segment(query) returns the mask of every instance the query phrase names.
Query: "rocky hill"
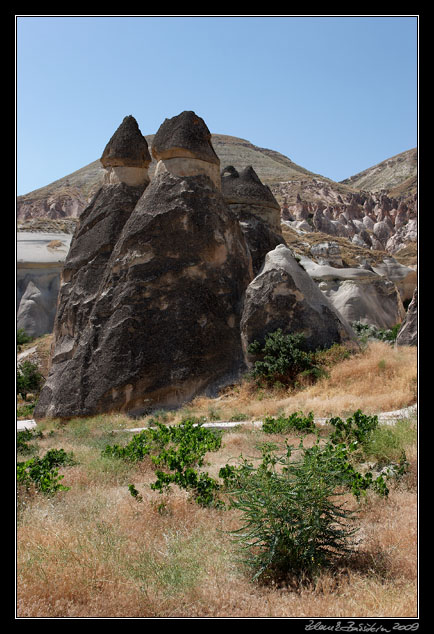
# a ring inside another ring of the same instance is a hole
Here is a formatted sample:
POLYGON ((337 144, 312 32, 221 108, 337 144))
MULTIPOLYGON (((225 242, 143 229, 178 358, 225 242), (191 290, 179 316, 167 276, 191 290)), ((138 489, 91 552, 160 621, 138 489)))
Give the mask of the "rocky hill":
MULTIPOLYGON (((51 331, 58 298, 60 270, 80 268, 83 281, 89 263, 89 288, 96 284, 98 261, 103 272, 116 241, 112 234, 120 229, 117 223, 135 207, 137 191, 159 182, 165 169, 182 178, 193 167, 195 176, 201 174, 210 178, 216 191, 237 218, 251 258, 252 274, 259 275, 265 256, 281 245, 289 247, 332 303, 348 321, 364 320, 379 327, 390 327, 402 321, 404 308, 412 299, 417 280, 417 200, 415 188, 409 185, 417 176, 401 164, 407 160, 413 162, 414 153, 407 153, 399 163, 400 173, 395 178, 390 164, 383 172, 389 174, 390 189, 369 191, 333 181, 308 171, 278 152, 256 146, 246 140, 226 135, 211 135, 194 159, 190 154, 180 156, 176 129, 167 135, 163 124, 158 134, 143 138, 133 117, 126 117, 121 134, 110 139, 102 158, 55 182, 18 199, 17 265, 18 269, 18 325, 34 336, 51 331), (78 258, 76 244, 90 240, 93 225, 87 216, 98 217, 98 209, 106 221, 106 235, 102 233, 103 224, 96 223, 100 249, 94 252, 86 247, 78 258), (120 183, 133 190, 133 201, 118 187, 120 183), (117 192, 122 200, 107 198, 107 185, 112 195, 117 192), (137 148, 136 156, 129 156, 131 148, 137 148)), ((164 253, 167 224, 153 247, 155 252, 164 253), (164 244, 157 246, 160 237, 164 244)), ((191 132, 190 144, 197 151, 193 127, 186 123, 184 129, 191 132)), ((205 217, 212 202, 204 200, 201 219, 205 217)), ((152 256, 143 254, 143 266, 152 256)), ((283 262, 280 251, 276 260, 283 262)), ((187 120, 193 113, 183 113, 187 120)), ((200 249, 196 244, 189 252, 200 249)), ((157 209, 158 196, 153 201, 157 209)))
POLYGON ((359 190, 367 190, 372 192, 398 190, 404 185, 406 189, 412 189, 412 194, 417 181, 417 149, 412 149, 394 156, 380 163, 346 179, 340 182, 343 184, 359 190))
MULTIPOLYGON (((244 139, 220 134, 212 134, 212 145, 220 161, 221 170, 230 165, 240 171, 251 165, 264 184, 268 185, 280 206, 282 219, 287 223, 286 227, 302 235, 314 232, 342 238, 369 250, 385 251, 391 254, 405 254, 406 263, 416 264, 417 222, 417 149, 408 150, 339 183, 303 168, 279 152, 259 147, 244 139)), ((62 221, 63 231, 73 231, 76 220, 102 184, 104 170, 99 159, 86 166, 46 186, 17 198, 17 217, 19 230, 42 231, 47 221, 62 221)), ((156 162, 153 157, 148 171, 151 181, 155 170, 156 162)), ((147 144, 151 147, 155 135, 146 135, 147 144)))
MULTIPOLYGON (((17 216, 19 221, 45 217, 53 219, 68 217, 78 217, 102 183, 104 170, 99 159, 74 172, 43 187, 17 198, 17 216)), ((231 136, 218 134, 213 134, 212 143, 222 167, 232 165, 238 169, 243 169, 250 165, 256 171, 263 182, 270 185, 300 177, 311 180, 315 175, 294 163, 288 158, 280 153, 258 147, 246 140, 231 136)), ((152 179, 156 163, 154 158, 149 168, 149 174, 152 179)), ((154 135, 144 136, 151 147, 154 135)))

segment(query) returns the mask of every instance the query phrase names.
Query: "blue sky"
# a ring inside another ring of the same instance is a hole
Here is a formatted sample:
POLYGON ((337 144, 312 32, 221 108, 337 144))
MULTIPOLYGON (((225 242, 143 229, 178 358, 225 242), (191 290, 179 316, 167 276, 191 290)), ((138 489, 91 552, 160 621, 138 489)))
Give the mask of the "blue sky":
POLYGON ((338 182, 398 153, 418 146, 418 18, 414 16, 56 16, 21 16, 16 16, 16 174, 18 195, 28 193, 76 170, 99 158, 105 145, 125 115, 133 114, 143 134, 154 134, 163 121, 185 110, 193 110, 206 121, 211 132, 241 137, 257 145, 278 151, 304 167, 338 182))

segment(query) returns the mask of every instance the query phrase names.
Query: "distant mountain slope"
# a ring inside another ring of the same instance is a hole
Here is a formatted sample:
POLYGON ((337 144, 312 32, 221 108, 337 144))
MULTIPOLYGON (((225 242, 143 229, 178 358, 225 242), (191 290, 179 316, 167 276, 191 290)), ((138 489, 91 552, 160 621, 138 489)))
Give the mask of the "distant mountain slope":
POLYGON ((395 190, 408 193, 408 188, 415 189, 417 181, 417 149, 415 148, 394 156, 371 167, 342 181, 341 184, 347 185, 359 190, 364 190, 374 192, 382 190, 390 191, 395 190))
MULTIPOLYGON (((230 165, 239 170, 251 165, 264 183, 268 184, 281 207, 283 220, 295 223, 295 227, 304 231, 316 231, 333 236, 344 236, 369 248, 395 253, 410 245, 414 252, 417 233, 417 149, 406 151, 361 172, 339 183, 310 171, 298 165, 286 156, 273 150, 259 147, 244 139, 222 134, 212 134, 212 143, 221 163, 221 170, 230 165)), ((93 195, 102 184, 105 171, 98 159, 68 175, 17 199, 18 228, 30 231, 52 231, 51 223, 69 223, 73 226, 93 195)), ((152 180, 156 164, 153 160, 148 170, 152 180)), ((147 135, 148 146, 152 145, 153 135, 147 135)), ((61 230, 73 231, 72 227, 61 230)))
MULTIPOLYGON (((90 199, 102 183, 104 171, 98 159, 70 174, 34 191, 18 197, 17 202, 17 215, 19 220, 42 217, 54 218, 78 217, 90 199)), ((222 169, 228 165, 232 165, 239 170, 251 165, 263 182, 271 186, 278 183, 292 180, 309 182, 313 179, 319 179, 332 184, 341 190, 352 191, 346 186, 337 184, 298 165, 285 156, 273 150, 258 147, 246 140, 228 135, 212 134, 212 143, 215 150, 220 159, 222 169)), ((151 179, 155 168, 155 160, 150 165, 149 172, 151 179)), ((150 147, 154 135, 147 135, 146 138, 150 147)))

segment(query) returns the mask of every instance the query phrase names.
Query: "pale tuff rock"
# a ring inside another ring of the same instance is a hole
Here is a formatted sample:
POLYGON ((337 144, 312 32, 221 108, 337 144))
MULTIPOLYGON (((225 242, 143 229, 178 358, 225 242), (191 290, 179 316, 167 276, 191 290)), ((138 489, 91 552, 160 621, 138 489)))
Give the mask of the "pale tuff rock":
POLYGON ((417 286, 417 272, 411 268, 401 264, 393 257, 389 256, 384 258, 383 262, 373 266, 373 270, 377 273, 387 278, 395 283, 400 293, 402 301, 406 302, 410 301, 417 286))
POLYGON ((69 247, 72 235, 35 232, 18 232, 17 237, 17 268, 16 272, 17 304, 17 329, 24 329, 27 334, 33 337, 37 337, 52 331, 56 309, 60 276, 69 247))
POLYGON ((318 264, 309 258, 301 258, 300 263, 318 285, 318 287, 348 323, 352 323, 356 321, 374 325, 378 328, 390 328, 403 321, 405 314, 402 298, 399 290, 394 281, 386 276, 388 272, 398 282, 400 274, 404 276, 404 271, 399 271, 399 266, 392 272, 385 263, 381 269, 381 275, 370 267, 352 268, 336 268, 331 266, 318 264))
POLYGON ((272 186, 273 192, 285 201, 282 208, 282 221, 297 232, 317 231, 333 236, 347 238, 355 244, 369 249, 385 251, 392 254, 409 244, 417 242, 417 198, 415 194, 399 199, 392 198, 382 192, 360 192, 339 196, 334 190, 325 188, 314 180, 310 182, 283 182, 272 186), (298 191, 293 194, 291 190, 300 188, 308 200, 304 200, 298 191))

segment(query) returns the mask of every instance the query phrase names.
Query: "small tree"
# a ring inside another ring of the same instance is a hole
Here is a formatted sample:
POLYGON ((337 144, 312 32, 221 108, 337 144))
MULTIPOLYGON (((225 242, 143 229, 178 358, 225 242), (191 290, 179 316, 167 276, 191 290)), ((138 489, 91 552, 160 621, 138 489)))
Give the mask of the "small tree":
POLYGON ((17 368, 17 382, 16 384, 17 394, 21 395, 25 401, 29 392, 38 393, 42 385, 44 378, 35 364, 25 359, 17 368))
POLYGON ((19 347, 23 344, 28 343, 32 341, 32 337, 27 334, 23 328, 21 328, 17 330, 17 338, 16 336, 17 346, 19 347))

